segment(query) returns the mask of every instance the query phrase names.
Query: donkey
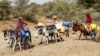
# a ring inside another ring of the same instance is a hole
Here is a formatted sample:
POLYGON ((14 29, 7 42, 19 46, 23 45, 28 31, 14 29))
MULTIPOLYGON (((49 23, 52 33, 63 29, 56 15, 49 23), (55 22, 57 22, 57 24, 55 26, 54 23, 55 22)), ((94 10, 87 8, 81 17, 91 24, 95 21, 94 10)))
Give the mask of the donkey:
MULTIPOLYGON (((64 38, 68 37, 68 39, 70 39, 69 36, 69 32, 70 22, 68 21, 63 21, 65 22, 60 22, 55 24, 59 35, 61 37, 65 37, 64 38)), ((64 40, 62 38, 60 39, 64 40)))
MULTIPOLYGON (((86 29, 86 25, 84 24, 79 24, 74 22, 73 25, 72 29, 74 30, 72 31, 78 32, 76 31, 80 31, 79 41, 81 38, 82 33, 86 38, 86 40, 88 35, 89 37, 91 32, 88 32, 86 29)), ((95 35, 94 37, 91 39, 94 39, 95 35)))
POLYGON ((18 44, 20 48, 20 52, 22 49, 22 45, 20 44, 26 44, 28 49, 29 41, 31 42, 31 34, 29 30, 30 29, 24 28, 25 29, 24 33, 25 32, 25 36, 21 35, 23 34, 21 31, 19 35, 17 34, 16 34, 15 30, 16 30, 15 28, 12 32, 12 29, 8 30, 6 30, 2 33, 7 33, 3 35, 7 36, 6 37, 8 43, 10 43, 10 46, 14 47, 13 48, 13 52, 11 53, 14 53, 16 45, 18 44), (27 33, 26 34, 26 32, 27 32, 27 33))
POLYGON ((18 38, 15 32, 16 31, 9 30, 11 29, 7 30, 8 29, 4 30, 3 31, 4 35, 8 43, 9 45, 10 43, 10 45, 13 49, 12 53, 13 51, 14 53, 16 44, 18 44, 20 48, 20 52, 22 50, 21 43, 21 38, 19 36, 18 38))
POLYGON ((57 37, 58 33, 56 27, 54 27, 45 25, 41 28, 38 28, 35 32, 35 37, 38 37, 41 29, 42 33, 42 37, 41 42, 43 41, 45 44, 49 44, 49 40, 48 39, 50 35, 51 38, 54 37, 56 43, 57 41, 58 35, 57 37))

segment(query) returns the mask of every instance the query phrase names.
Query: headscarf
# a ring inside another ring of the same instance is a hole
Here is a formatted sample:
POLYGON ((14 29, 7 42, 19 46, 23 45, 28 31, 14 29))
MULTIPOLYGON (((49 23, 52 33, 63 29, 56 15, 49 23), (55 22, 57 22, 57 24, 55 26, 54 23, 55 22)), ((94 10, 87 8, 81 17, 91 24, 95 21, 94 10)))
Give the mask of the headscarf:
POLYGON ((23 23, 23 18, 21 17, 18 18, 18 23, 21 24, 19 23, 23 23))
POLYGON ((92 23, 92 18, 89 12, 87 12, 86 15, 86 23, 92 23))

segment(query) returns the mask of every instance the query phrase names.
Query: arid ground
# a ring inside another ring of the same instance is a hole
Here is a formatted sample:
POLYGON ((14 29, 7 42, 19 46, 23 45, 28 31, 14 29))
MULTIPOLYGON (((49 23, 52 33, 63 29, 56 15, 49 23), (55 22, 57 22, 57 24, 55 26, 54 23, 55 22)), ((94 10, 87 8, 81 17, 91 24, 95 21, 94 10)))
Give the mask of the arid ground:
MULTIPOLYGON (((30 29, 32 32, 32 47, 30 49, 19 51, 20 50, 16 50, 14 54, 10 53, 12 52, 12 48, 9 48, 7 43, 4 39, 3 35, 2 30, 6 28, 10 28, 8 27, 11 26, 15 25, 15 22, 10 21, 6 21, 6 22, 4 25, 3 22, 0 22, 0 56, 100 56, 100 43, 94 42, 96 41, 88 40, 78 40, 77 34, 78 35, 79 35, 78 31, 76 34, 71 34, 71 31, 70 34, 70 40, 66 40, 61 42, 55 43, 50 43, 49 45, 45 45, 43 44, 39 45, 39 44, 41 40, 41 38, 36 38, 38 39, 34 38, 33 34, 34 30, 34 24, 32 23, 27 22, 29 27, 30 27, 30 29)), ((85 39, 84 36, 83 39, 85 39)), ((46 19, 45 21, 47 22, 46 19)))

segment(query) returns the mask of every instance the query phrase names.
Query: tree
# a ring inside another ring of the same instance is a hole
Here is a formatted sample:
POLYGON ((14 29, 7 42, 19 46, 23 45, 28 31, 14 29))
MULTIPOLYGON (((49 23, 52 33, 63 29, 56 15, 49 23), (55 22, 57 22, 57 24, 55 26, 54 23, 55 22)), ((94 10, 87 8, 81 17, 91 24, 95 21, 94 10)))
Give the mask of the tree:
POLYGON ((44 16, 52 16, 50 15, 54 14, 53 9, 54 9, 54 5, 56 5, 52 2, 48 2, 48 3, 43 4, 41 7, 42 12, 40 13, 44 16))
POLYGON ((39 9, 39 5, 38 5, 35 3, 28 4, 29 0, 16 0, 14 1, 15 5, 12 9, 12 13, 14 16, 15 17, 21 16, 26 20, 32 22, 36 22, 37 8, 38 7, 39 9))
POLYGON ((91 7, 99 1, 100 0, 78 0, 78 5, 82 5, 86 8, 90 8, 91 7))
POLYGON ((99 12, 100 12, 100 0, 96 0, 96 4, 93 6, 96 11, 99 12))
POLYGON ((36 16, 37 18, 37 14, 38 6, 36 3, 31 3, 31 4, 27 6, 23 13, 23 17, 27 20, 31 22, 37 23, 36 16))
MULTIPOLYGON (((41 14, 43 15, 51 18, 53 15, 56 15, 60 18, 65 19, 69 19, 70 16, 69 15, 70 13, 69 6, 66 0, 54 0, 51 2, 49 2, 42 5, 41 8, 43 10, 41 14)), ((41 11, 40 9, 39 11, 41 11)))
POLYGON ((22 16, 22 13, 27 5, 29 1, 30 0, 15 0, 14 2, 17 9, 19 13, 18 17, 19 16, 22 16))
POLYGON ((68 21, 70 17, 69 13, 70 14, 69 6, 67 1, 65 0, 54 0, 55 5, 54 8, 55 6, 54 10, 59 16, 60 18, 64 19, 68 19, 68 21), (55 8, 56 8, 56 9, 55 10, 55 8))
POLYGON ((11 6, 10 5, 10 1, 8 0, 4 0, 0 1, 0 20, 7 19, 9 19, 10 12, 11 6))

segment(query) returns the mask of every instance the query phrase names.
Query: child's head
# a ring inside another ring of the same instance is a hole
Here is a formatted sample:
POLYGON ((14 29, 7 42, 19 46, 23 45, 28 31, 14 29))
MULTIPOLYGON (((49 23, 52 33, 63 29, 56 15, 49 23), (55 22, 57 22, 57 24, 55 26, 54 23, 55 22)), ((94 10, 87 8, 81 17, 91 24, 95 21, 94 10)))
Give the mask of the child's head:
POLYGON ((23 21, 23 17, 18 17, 18 21, 23 21))
POLYGON ((58 19, 57 16, 53 16, 52 18, 54 22, 55 21, 58 19))

